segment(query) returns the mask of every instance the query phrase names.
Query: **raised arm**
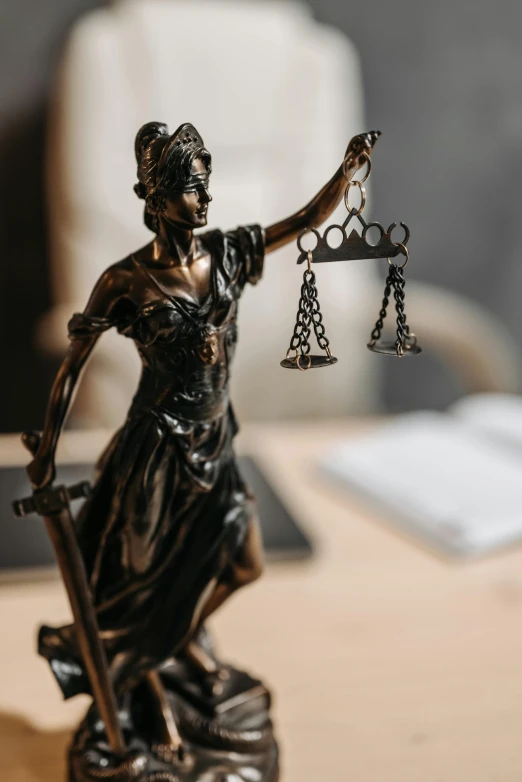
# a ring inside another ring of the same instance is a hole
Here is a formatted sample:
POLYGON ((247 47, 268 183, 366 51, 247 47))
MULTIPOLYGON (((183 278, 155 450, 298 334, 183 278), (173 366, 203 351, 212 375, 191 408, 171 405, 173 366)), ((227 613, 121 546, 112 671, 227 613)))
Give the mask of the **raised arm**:
POLYGON ((111 267, 100 278, 93 291, 83 314, 74 316, 72 323, 77 322, 80 326, 77 333, 71 333, 71 342, 52 387, 46 413, 44 427, 36 455, 26 469, 29 478, 34 488, 42 488, 53 482, 55 475, 55 452, 80 374, 100 335, 111 323, 111 316, 117 303, 120 299, 123 280, 123 274, 115 267, 111 267), (91 324, 91 328, 81 328, 82 323, 91 324))
POLYGON ((266 240, 266 253, 272 252, 296 239, 302 230, 309 228, 316 228, 326 220, 339 204, 345 190, 347 182, 351 180, 356 172, 362 167, 371 153, 376 140, 380 135, 379 130, 370 132, 353 137, 348 146, 343 163, 330 180, 305 207, 289 217, 266 228, 265 232, 266 240))

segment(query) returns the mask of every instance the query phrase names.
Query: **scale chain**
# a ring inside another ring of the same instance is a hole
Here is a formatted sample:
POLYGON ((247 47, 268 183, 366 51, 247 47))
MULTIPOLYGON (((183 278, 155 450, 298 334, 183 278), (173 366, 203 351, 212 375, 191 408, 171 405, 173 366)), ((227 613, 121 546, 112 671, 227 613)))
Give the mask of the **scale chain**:
POLYGON ((393 275, 393 267, 392 267, 387 277, 385 287, 382 303, 378 318, 374 328, 371 333, 371 340, 375 342, 380 339, 382 330, 384 326, 384 319, 386 318, 390 295, 391 295, 394 280, 393 275))
POLYGON ((312 317, 315 335, 319 346, 325 352, 329 346, 329 341, 325 333, 325 327, 323 321, 323 314, 321 312, 316 290, 316 295, 313 300, 312 317))
POLYGON ((410 351, 416 343, 409 343, 414 337, 410 330, 406 320, 405 305, 405 280, 403 271, 403 267, 390 263, 389 273, 386 280, 383 300, 377 321, 374 328, 371 333, 370 342, 368 346, 372 349, 379 342, 384 325, 384 320, 386 317, 392 291, 395 303, 396 317, 396 338, 394 344, 395 351, 398 357, 403 355, 406 350, 410 351))
POLYGON ((404 307, 405 297, 405 279, 401 268, 394 264, 391 267, 394 275, 394 295, 396 306, 397 320, 397 335, 396 346, 397 350, 402 350, 405 341, 409 336, 409 328, 406 322, 406 316, 404 307))
POLYGON ((290 343, 290 349, 298 351, 304 356, 308 355, 311 349, 309 338, 313 327, 319 347, 325 352, 329 346, 329 341, 325 334, 325 329, 318 299, 315 274, 310 270, 306 270, 304 274, 295 327, 290 343))

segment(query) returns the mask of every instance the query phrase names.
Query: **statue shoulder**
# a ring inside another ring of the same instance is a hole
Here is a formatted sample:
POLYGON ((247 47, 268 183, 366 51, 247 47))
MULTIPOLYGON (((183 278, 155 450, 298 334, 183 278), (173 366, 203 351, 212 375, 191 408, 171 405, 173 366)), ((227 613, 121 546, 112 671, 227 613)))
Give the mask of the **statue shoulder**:
POLYGON ((132 256, 128 257, 109 266, 101 275, 94 286, 85 310, 85 314, 94 317, 109 317, 118 302, 129 294, 135 274, 135 266, 132 260, 132 256))

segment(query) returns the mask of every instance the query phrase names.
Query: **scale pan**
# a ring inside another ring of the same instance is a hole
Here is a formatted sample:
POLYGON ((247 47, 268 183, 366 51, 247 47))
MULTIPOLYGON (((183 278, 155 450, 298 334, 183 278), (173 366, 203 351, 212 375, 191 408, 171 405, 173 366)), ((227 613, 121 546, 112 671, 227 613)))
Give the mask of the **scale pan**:
POLYGON ((367 344, 368 349, 374 352, 382 354, 401 358, 404 357, 417 355, 423 351, 416 343, 404 343, 402 356, 398 355, 397 353, 395 341, 389 341, 378 341, 372 344, 371 342, 367 344))
POLYGON ((332 356, 328 358, 328 355, 309 355, 304 357, 299 356, 301 366, 298 366, 297 361, 297 357, 291 358, 286 358, 282 361, 280 363, 283 368, 306 370, 312 368, 317 368, 326 367, 337 363, 337 358, 332 356))

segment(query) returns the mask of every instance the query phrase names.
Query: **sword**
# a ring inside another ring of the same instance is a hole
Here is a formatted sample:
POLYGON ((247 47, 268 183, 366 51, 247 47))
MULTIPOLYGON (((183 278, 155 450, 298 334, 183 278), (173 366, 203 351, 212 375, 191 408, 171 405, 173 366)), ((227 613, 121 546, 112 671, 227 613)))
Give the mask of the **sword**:
MULTIPOLYGON (((35 490, 31 497, 12 502, 13 512, 19 518, 35 512, 43 518, 56 558, 67 593, 74 620, 75 631, 79 647, 91 687, 93 697, 104 725, 108 742, 115 756, 122 757, 126 754, 126 748, 118 718, 118 711, 116 699, 110 678, 108 665, 104 647, 100 637, 96 615, 83 559, 75 534, 70 508, 71 499, 89 496, 91 488, 87 480, 69 487, 63 486, 51 486, 35 490)), ((39 446, 40 436, 35 432, 27 432, 22 435, 22 443, 34 457, 39 446)))

